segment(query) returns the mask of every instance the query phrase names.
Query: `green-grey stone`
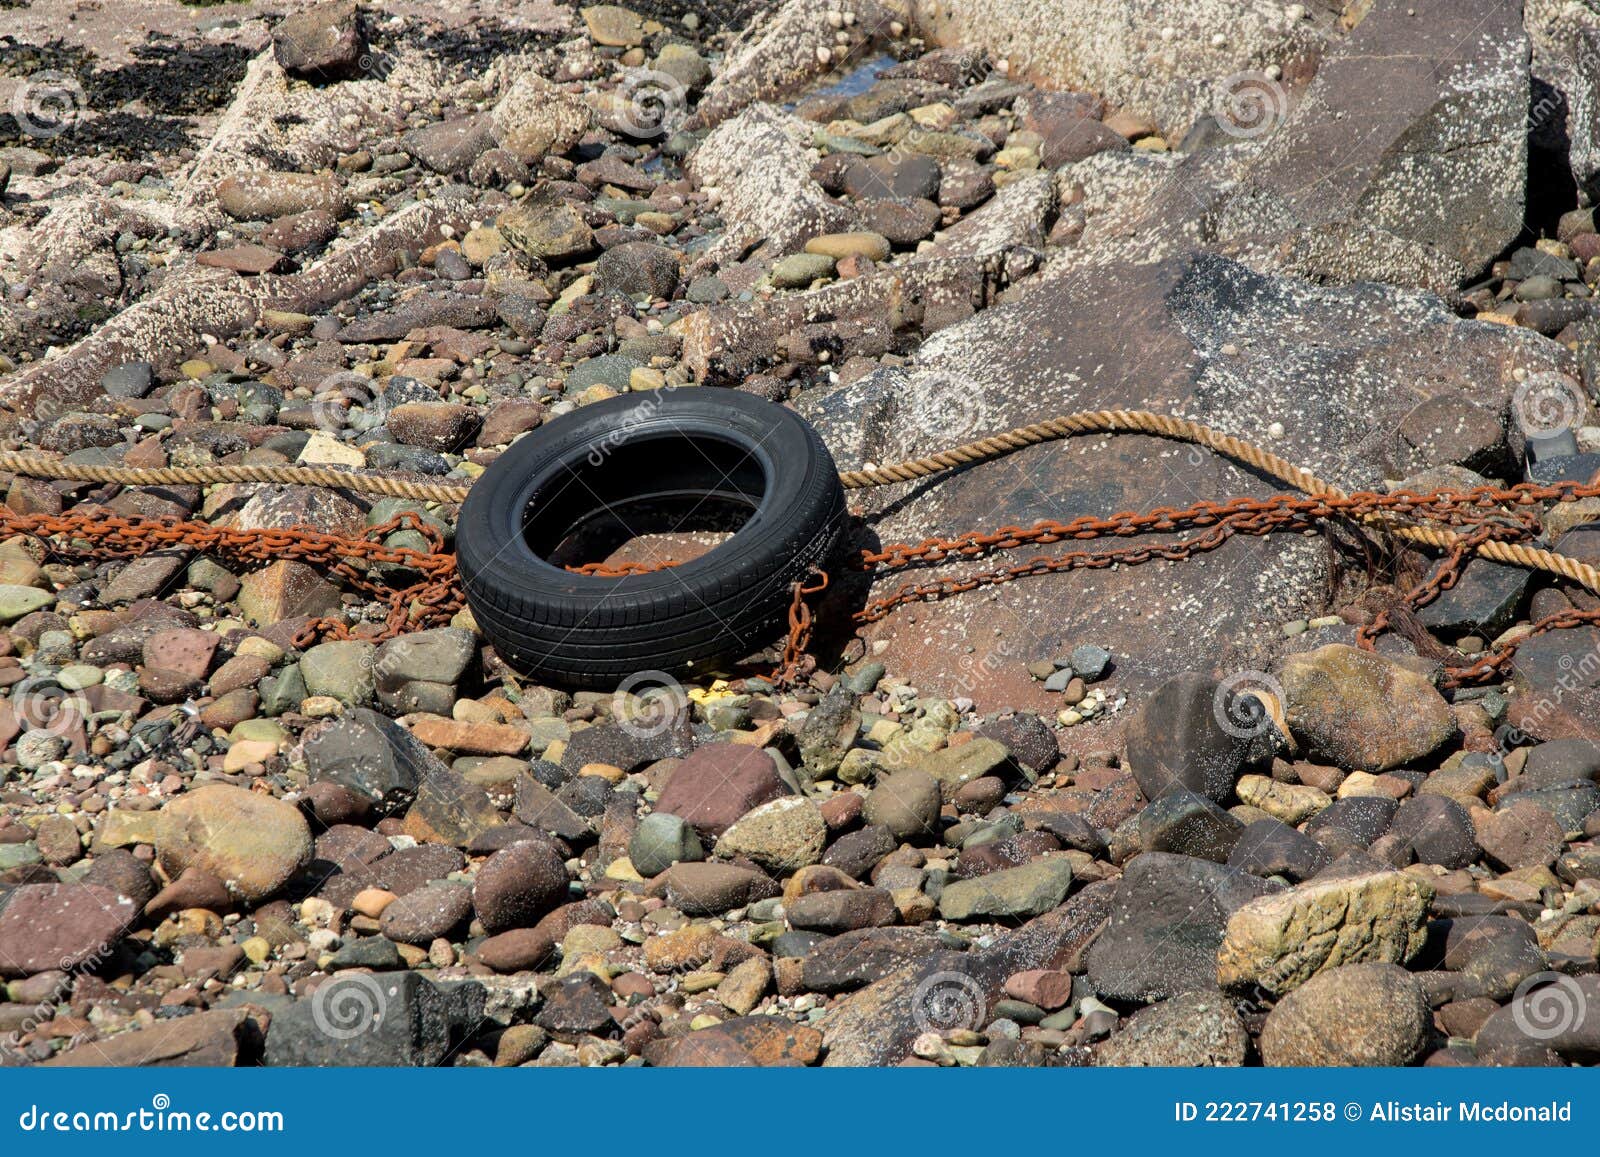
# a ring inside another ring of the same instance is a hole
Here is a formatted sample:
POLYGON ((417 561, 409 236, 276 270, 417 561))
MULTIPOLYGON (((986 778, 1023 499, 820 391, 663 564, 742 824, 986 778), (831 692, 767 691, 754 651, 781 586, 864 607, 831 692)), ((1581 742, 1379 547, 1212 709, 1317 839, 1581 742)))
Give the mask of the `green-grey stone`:
POLYGON ((975 878, 950 882, 944 887, 939 900, 940 915, 946 919, 956 920, 986 917, 1038 916, 1053 910, 1064 900, 1072 882, 1072 867, 1063 856, 1038 860, 1019 867, 992 872, 975 878))
POLYGON ((275 677, 262 678, 258 686, 260 701, 259 707, 263 715, 274 716, 296 710, 308 695, 307 686, 298 663, 291 663, 280 670, 275 677))
POLYGON ((832 277, 835 269, 835 259, 824 255, 808 253, 797 253, 786 256, 774 264, 771 274, 771 284, 777 288, 794 289, 807 287, 820 278, 832 277))
POLYGON ((573 368, 566 378, 565 388, 568 393, 577 392, 595 385, 603 385, 620 390, 628 387, 632 371, 642 365, 637 359, 620 354, 606 354, 581 363, 573 368))
POLYGON ((666 813, 652 813, 641 821, 629 843, 629 858, 635 869, 642 877, 651 878, 667 870, 674 862, 703 860, 705 852, 694 830, 680 818, 666 813))
POLYGON ((40 863, 42 858, 35 843, 30 841, 16 844, 0 844, 0 871, 40 863))
POLYGON ((71 664, 61 669, 56 676, 57 683, 66 691, 78 691, 101 683, 105 674, 99 667, 87 664, 71 664))
POLYGON ((374 659, 376 647, 373 643, 357 640, 341 640, 318 644, 305 652, 300 661, 300 672, 310 695, 329 696, 349 706, 368 706, 373 701, 375 690, 374 659))
POLYGON ((57 601, 57 596, 51 592, 32 587, 9 584, 0 584, 0 622, 10 623, 36 611, 52 605, 57 601))

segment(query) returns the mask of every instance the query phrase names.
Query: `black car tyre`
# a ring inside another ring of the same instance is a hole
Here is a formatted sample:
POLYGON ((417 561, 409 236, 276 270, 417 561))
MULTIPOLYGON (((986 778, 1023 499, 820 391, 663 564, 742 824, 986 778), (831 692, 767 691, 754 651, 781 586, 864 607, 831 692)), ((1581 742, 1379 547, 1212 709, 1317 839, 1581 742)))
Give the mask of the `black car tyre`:
POLYGON ((842 535, 846 508, 834 461, 815 431, 792 411, 748 394, 715 388, 687 388, 626 395, 582 407, 539 428, 512 445, 473 485, 460 513, 456 542, 460 572, 470 608, 482 632, 509 666, 531 677, 579 686, 612 687, 640 672, 681 673, 747 655, 774 640, 790 603, 792 585, 829 560, 842 535), (620 544, 643 535, 687 531, 730 532, 730 536, 693 560, 653 572, 610 577, 574 573, 566 567, 604 558, 620 544))

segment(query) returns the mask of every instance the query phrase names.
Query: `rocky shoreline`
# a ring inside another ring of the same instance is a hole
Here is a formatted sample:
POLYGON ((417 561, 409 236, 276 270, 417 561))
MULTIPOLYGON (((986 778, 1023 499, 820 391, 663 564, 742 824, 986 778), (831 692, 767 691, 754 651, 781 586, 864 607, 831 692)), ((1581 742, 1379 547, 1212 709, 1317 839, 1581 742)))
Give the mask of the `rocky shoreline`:
MULTIPOLYGON (((695 680, 645 671, 614 692, 545 687, 506 668, 463 612, 449 626, 384 638, 385 606, 292 555, 254 570, 177 547, 112 561, 83 543, 18 534, 0 545, 0 1065, 1567 1065, 1600 1060, 1600 635, 1600 592, 1480 558, 1420 609, 1405 597, 1440 561, 1368 528, 1330 523, 1302 533, 1235 538, 1201 557, 1039 576, 904 608, 853 632, 848 613, 906 576, 834 584, 803 681, 776 685, 777 648, 695 680), (1447 673, 1520 641, 1507 668, 1460 686, 1447 673), (337 618, 348 638, 304 640, 308 620, 337 618)), ((384 5, 111 3, 70 23, 51 0, 32 0, 0 56, 0 428, 5 447, 127 467, 298 463, 469 483, 515 440, 596 400, 663 389, 743 389, 797 408, 847 469, 895 461, 1075 409, 1130 408, 1181 414, 1257 443, 1346 489, 1382 491, 1593 479, 1600 236, 1592 206, 1600 17, 1542 0, 1229 6, 1129 0, 1077 4, 725 3, 384 5)), ((1286 490, 1277 481, 1197 447, 1123 434, 1050 443, 937 479, 852 494, 858 546, 1286 490)), ((407 513, 451 543, 457 507, 294 485, 122 486, 5 476, 13 516, 83 513, 358 536, 407 513)), ((1600 564, 1596 499, 1539 508, 1539 545, 1600 564)), ((397 528, 387 545, 427 549, 419 529, 397 528)), ((411 575, 382 563, 363 577, 403 586, 411 575)))

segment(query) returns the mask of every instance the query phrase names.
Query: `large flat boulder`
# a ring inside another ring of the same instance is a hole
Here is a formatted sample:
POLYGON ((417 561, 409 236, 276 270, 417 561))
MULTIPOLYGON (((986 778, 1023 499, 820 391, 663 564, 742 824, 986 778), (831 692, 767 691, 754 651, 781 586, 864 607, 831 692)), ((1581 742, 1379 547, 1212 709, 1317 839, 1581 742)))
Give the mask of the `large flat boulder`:
MULTIPOLYGON (((1504 410, 1520 371, 1571 370, 1568 351, 1528 331, 1459 320, 1437 296, 1368 284, 1326 289, 1295 278, 1264 276, 1228 259, 1193 251, 1146 264, 1123 263, 1039 277, 1025 296, 935 334, 906 366, 884 368, 804 404, 843 468, 898 461, 1068 411, 1132 407, 1187 416, 1256 442, 1348 489, 1370 488, 1411 471, 1395 426, 1424 399, 1455 392, 1496 413, 1504 410)), ((870 641, 886 641, 885 661, 919 687, 977 696, 986 704, 1058 708, 1023 669, 1032 660, 1066 654, 1077 643, 1096 642, 1113 651, 1117 689, 1134 694, 1152 689, 1204 657, 1222 673, 1263 669, 1285 646, 1281 623, 1327 611, 1333 563, 1328 543, 1299 535, 1236 538, 1198 560, 1055 573, 897 611, 864 629, 870 641)), ((1286 489, 1206 450, 1137 435, 1057 441, 934 480, 860 492, 869 532, 883 543, 920 541, 928 536, 1248 495, 1266 497, 1286 489)), ((870 594, 886 596, 908 579, 903 571, 879 578, 870 594)), ((985 560, 944 566, 938 575, 986 569, 985 560)), ((1126 543, 1079 543, 1089 550, 1126 543)))
POLYGON ((1522 0, 1378 0, 1357 27, 1328 54, 1297 108, 1265 142, 1249 172, 1218 212, 1218 238, 1250 250, 1272 267, 1345 282, 1365 277, 1442 288, 1475 276, 1516 239, 1523 227, 1529 125, 1529 41, 1522 27, 1522 0))

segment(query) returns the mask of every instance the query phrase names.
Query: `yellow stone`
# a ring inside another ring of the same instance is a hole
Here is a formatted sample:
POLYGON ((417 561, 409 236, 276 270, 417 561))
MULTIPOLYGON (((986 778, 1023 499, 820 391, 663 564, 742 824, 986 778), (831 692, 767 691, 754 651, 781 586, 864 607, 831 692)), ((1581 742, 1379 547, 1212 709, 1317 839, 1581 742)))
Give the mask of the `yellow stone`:
POLYGON ((310 466, 321 465, 340 465, 360 468, 366 465, 365 455, 358 448, 339 442, 324 432, 317 432, 310 437, 296 460, 297 464, 310 466))
POLYGON ((380 888, 366 888, 358 892, 351 901, 351 908, 358 913, 373 919, 380 918, 389 905, 398 898, 393 892, 380 888))
POLYGON ((1236 793, 1242 802, 1259 809, 1291 826, 1296 825, 1327 808, 1333 802, 1327 794, 1311 786, 1284 784, 1262 775, 1247 775, 1242 777, 1236 786, 1236 793))
POLYGON ((284 650, 264 637, 250 636, 240 641, 235 650, 235 654, 259 658, 271 663, 276 663, 284 657, 284 650))
POLYGON ((507 246, 504 238, 495 227, 484 226, 470 230, 462 239, 461 248, 463 254, 471 264, 480 265, 491 257, 505 250, 507 246))
POLYGON ((268 309, 261 312, 258 323, 262 329, 270 333, 282 333, 294 335, 308 333, 314 323, 313 317, 303 313, 268 309))
POLYGON ((1030 171, 1040 168, 1040 158, 1038 153, 1029 148, 1007 148, 998 151, 994 156, 994 162, 999 167, 1015 171, 1030 171))
POLYGON ((596 383, 581 391, 574 399, 575 403, 579 406, 588 405, 618 396, 618 390, 602 383, 596 383))
POLYGON ((680 978, 679 990, 686 994, 695 994, 713 989, 720 985, 725 978, 725 974, 718 971, 700 971, 689 973, 680 978))
POLYGON ((1341 799, 1353 797, 1366 797, 1386 794, 1376 784, 1376 775, 1358 770, 1350 772, 1337 789, 1337 797, 1341 799))
POLYGON ((908 115, 914 122, 923 127, 941 131, 949 129, 957 121, 957 114, 952 106, 944 102, 937 102, 908 110, 908 115))
POLYGON ((254 936, 245 940, 241 945, 244 954, 253 964, 262 965, 271 955, 272 947, 269 941, 259 936, 254 936))
POLYGON ((577 925, 569 931, 562 941, 562 951, 566 955, 599 954, 619 948, 622 943, 621 938, 610 926, 594 925, 577 925))
POLYGON ((608 865, 604 874, 607 879, 618 880, 626 882, 642 882, 643 878, 627 857, 619 857, 608 865))
POLYGON ((232 744, 224 755, 223 770, 230 773, 241 771, 250 765, 264 763, 278 752, 278 744, 269 740, 245 740, 232 744))
POLYGON ((833 258, 839 260, 855 256, 863 257, 876 262, 882 262, 889 257, 891 251, 889 241, 880 234, 864 231, 821 234, 805 244, 805 252, 833 258))
POLYGON ((594 278, 592 274, 585 274, 575 280, 568 286, 551 306, 549 312, 555 314, 567 312, 574 301, 581 297, 588 295, 592 290, 594 278))

